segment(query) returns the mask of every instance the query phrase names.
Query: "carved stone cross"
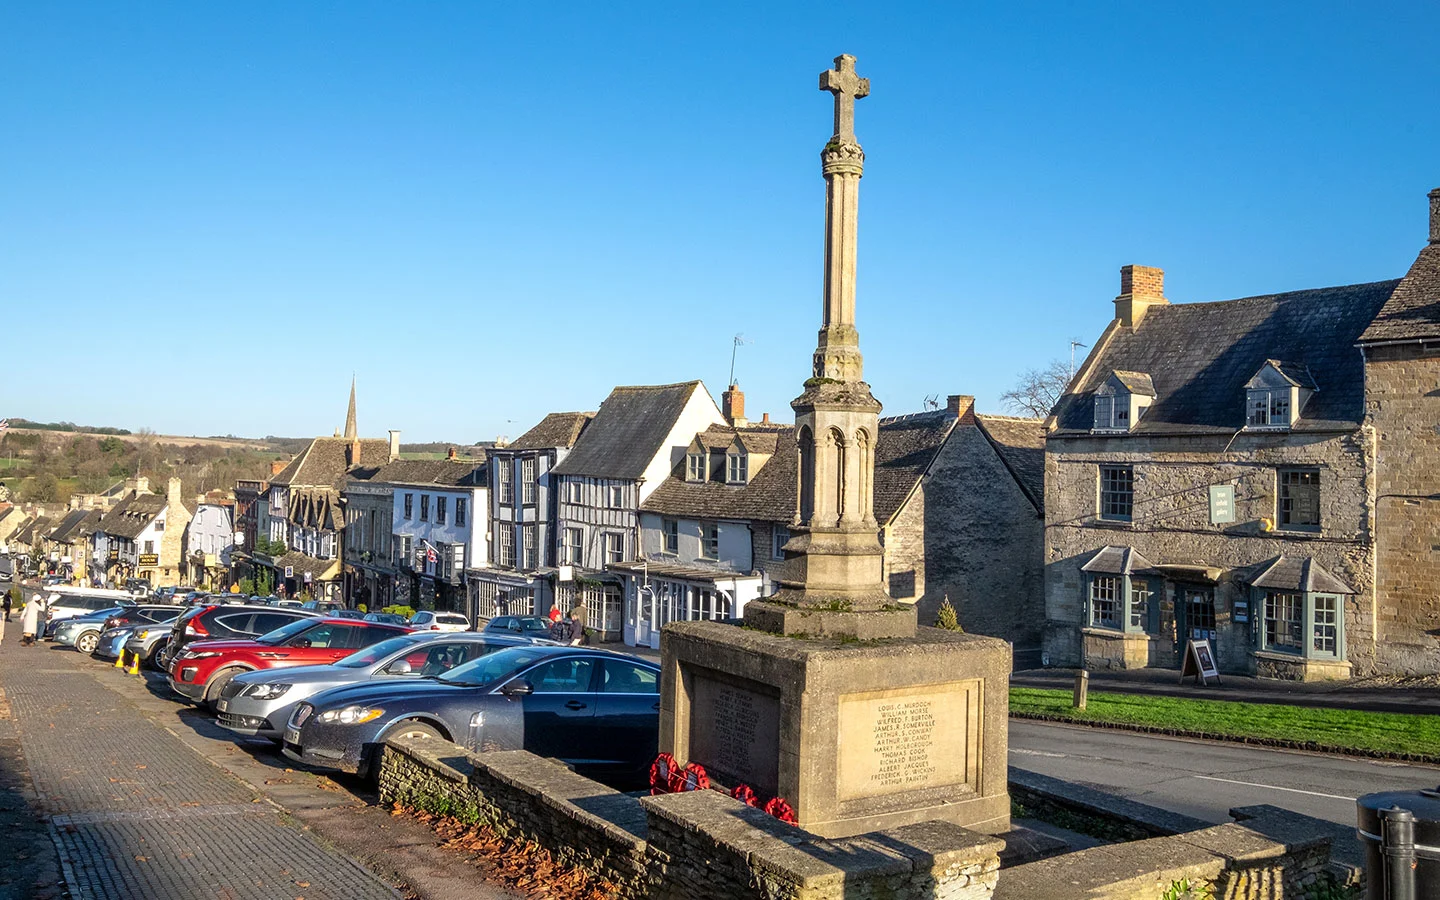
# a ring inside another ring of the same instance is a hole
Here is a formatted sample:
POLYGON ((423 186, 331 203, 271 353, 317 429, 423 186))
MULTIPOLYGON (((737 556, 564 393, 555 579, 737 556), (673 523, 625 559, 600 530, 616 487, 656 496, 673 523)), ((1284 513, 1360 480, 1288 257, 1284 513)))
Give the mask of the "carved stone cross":
POLYGON ((847 54, 843 54, 835 58, 835 68, 824 71, 820 76, 819 88, 833 93, 835 97, 835 124, 834 137, 854 143, 854 100, 868 96, 870 89, 869 79, 857 77, 855 70, 856 58, 847 54))

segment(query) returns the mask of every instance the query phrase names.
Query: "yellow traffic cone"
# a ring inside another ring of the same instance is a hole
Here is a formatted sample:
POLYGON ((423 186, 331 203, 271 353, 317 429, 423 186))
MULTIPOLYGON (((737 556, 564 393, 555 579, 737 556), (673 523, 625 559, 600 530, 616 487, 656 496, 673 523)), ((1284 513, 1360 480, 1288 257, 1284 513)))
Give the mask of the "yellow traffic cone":
POLYGON ((131 666, 126 670, 129 674, 136 675, 140 675, 140 658, 137 652, 133 657, 133 661, 131 666))
POLYGON ((125 657, 126 651, 122 648, 115 664, 114 663, 114 668, 125 669, 125 657))

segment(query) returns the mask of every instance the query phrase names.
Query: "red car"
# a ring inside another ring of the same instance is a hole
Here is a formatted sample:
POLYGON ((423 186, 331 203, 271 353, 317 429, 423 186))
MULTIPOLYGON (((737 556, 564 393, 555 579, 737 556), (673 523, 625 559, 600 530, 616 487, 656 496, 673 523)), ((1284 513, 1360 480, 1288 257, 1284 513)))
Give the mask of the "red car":
POLYGON ((386 639, 411 632, 413 628, 337 617, 301 619, 254 639, 197 641, 187 645, 169 664, 169 679, 172 690, 193 702, 212 704, 233 677, 243 672, 267 669, 332 663, 360 649, 386 639))

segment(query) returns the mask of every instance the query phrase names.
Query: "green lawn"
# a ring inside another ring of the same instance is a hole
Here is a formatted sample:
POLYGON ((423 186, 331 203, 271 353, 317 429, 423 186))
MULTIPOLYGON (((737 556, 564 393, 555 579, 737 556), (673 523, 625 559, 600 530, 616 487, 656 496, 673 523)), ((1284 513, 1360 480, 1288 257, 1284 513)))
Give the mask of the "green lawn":
POLYGON ((1322 747, 1440 757, 1440 716, 1412 715, 1194 699, 1090 692, 1086 711, 1073 709, 1071 691, 1013 687, 1010 693, 1011 710, 1015 713, 1050 716, 1078 721, 1156 727, 1234 737, 1310 742, 1322 747))

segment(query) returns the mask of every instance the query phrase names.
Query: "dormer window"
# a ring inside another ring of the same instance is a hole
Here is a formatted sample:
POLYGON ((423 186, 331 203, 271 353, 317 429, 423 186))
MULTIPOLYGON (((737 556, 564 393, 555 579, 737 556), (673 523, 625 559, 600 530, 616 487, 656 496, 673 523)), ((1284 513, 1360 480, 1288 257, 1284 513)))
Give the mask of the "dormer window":
POLYGON ((686 480, 690 482, 703 482, 707 480, 707 464, 705 450, 692 448, 687 455, 687 475, 686 480))
POLYGON ((742 451, 732 449, 727 455, 727 482, 733 484, 745 484, 748 480, 748 455, 742 451))
POLYGON ((1149 375, 1142 373, 1123 371, 1115 371, 1095 390, 1093 431, 1100 433, 1120 433, 1130 431, 1140 420, 1157 398, 1149 375))
POLYGON ((1307 367, 1268 359, 1261 368, 1246 384, 1245 428, 1260 430, 1287 430, 1295 424, 1305 404, 1316 389, 1307 367))

